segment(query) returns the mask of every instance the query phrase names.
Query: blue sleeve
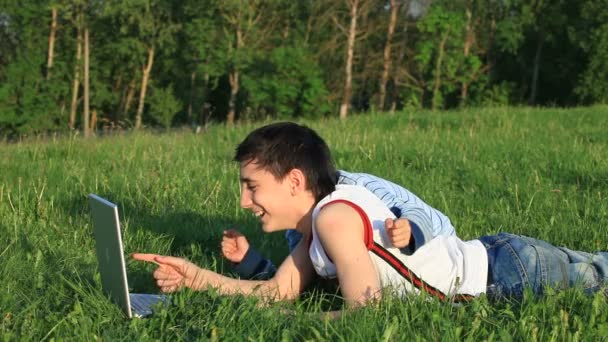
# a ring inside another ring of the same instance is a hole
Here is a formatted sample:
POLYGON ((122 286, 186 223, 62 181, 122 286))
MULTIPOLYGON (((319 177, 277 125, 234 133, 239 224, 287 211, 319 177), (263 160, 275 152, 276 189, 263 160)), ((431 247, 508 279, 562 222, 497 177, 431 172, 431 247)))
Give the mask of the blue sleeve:
POLYGON ((240 277, 246 279, 267 280, 271 278, 275 275, 277 268, 270 260, 265 258, 257 251, 250 247, 241 262, 235 265, 234 269, 240 277))
MULTIPOLYGON (((271 278, 276 274, 277 268, 270 260, 265 258, 258 252, 251 247, 250 247, 241 262, 233 267, 237 273, 241 278, 246 279, 267 280, 271 278)), ((285 236, 288 242, 290 253, 300 241, 303 235, 293 229, 286 230, 285 236)))
POLYGON ((402 252, 407 255, 411 255, 419 248, 435 237, 431 219, 429 215, 420 208, 410 205, 406 202, 389 194, 385 194, 383 197, 383 202, 388 205, 390 210, 399 218, 405 218, 409 221, 412 233, 413 243, 402 249, 402 252))
POLYGON ((404 254, 411 254, 426 243, 436 236, 443 235, 454 235, 454 228, 448 218, 443 214, 430 206, 408 190, 398 185, 380 178, 371 175, 358 173, 350 173, 343 171, 339 171, 339 177, 338 184, 347 184, 363 186, 380 198, 395 215, 400 218, 408 218, 412 229, 412 235, 414 243, 403 249, 404 254))

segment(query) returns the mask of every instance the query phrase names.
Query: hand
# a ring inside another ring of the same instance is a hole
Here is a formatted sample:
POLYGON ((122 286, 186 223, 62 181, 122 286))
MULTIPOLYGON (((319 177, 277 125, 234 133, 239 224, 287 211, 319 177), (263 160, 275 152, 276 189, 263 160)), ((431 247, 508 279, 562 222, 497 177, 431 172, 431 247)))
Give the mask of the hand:
POLYGON ((137 260, 155 263, 158 267, 153 274, 157 285, 164 293, 174 292, 180 289, 184 286, 197 290, 203 287, 203 281, 202 276, 204 270, 185 259, 168 256, 162 256, 155 254, 146 254, 136 253, 131 256, 137 260))
POLYGON ((410 222, 405 218, 398 219, 385 219, 385 229, 388 236, 390 240, 394 247, 398 248, 402 248, 406 247, 410 244, 411 236, 412 236, 410 222))
POLYGON ((245 236, 236 230, 231 229, 224 231, 224 232, 221 244, 221 248, 223 256, 230 261, 234 263, 240 263, 243 259, 249 248, 249 244, 245 236))

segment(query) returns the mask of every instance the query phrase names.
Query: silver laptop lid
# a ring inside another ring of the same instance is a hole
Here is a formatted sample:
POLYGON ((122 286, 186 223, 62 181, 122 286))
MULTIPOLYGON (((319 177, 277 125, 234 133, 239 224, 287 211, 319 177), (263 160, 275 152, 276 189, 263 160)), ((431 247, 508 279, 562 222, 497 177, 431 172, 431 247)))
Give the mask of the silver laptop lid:
POLYGON ((103 291, 111 297, 123 310, 129 318, 132 318, 131 305, 130 301, 121 233, 117 206, 110 202, 94 194, 90 194, 89 198, 92 211, 94 234, 97 255, 101 277, 103 291))

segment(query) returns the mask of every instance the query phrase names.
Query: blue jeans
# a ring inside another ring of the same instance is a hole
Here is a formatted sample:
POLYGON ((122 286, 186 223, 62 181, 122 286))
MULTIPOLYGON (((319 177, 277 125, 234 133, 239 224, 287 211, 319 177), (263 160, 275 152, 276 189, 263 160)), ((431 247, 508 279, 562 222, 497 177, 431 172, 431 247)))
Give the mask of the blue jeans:
POLYGON ((479 239, 484 245, 488 254, 488 288, 487 293, 489 298, 512 297, 521 298, 525 288, 529 288, 534 294, 541 295, 546 287, 561 289, 576 286, 580 286, 587 292, 591 293, 597 291, 608 282, 608 253, 604 252, 590 253, 572 250, 562 247, 556 247, 544 241, 517 235, 502 233, 497 235, 485 236, 479 239))

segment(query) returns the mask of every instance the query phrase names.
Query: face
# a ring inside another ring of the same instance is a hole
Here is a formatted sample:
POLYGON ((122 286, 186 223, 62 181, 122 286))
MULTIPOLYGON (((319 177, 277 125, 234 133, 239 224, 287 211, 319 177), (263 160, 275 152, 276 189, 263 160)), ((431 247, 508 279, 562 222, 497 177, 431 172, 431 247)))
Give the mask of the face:
POLYGON ((265 232, 271 232, 295 227, 299 220, 297 206, 298 202, 294 192, 294 185, 289 176, 282 180, 277 180, 271 173, 260 167, 254 162, 241 163, 240 170, 240 181, 241 193, 240 204, 242 208, 250 210, 261 221, 262 227, 265 232))

